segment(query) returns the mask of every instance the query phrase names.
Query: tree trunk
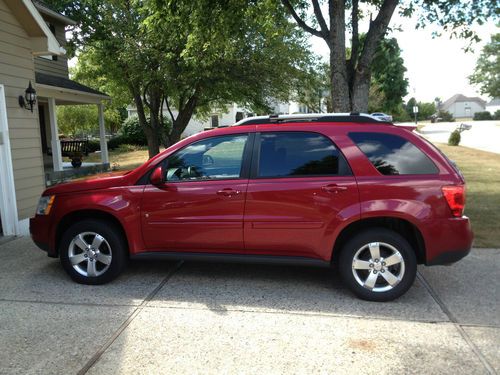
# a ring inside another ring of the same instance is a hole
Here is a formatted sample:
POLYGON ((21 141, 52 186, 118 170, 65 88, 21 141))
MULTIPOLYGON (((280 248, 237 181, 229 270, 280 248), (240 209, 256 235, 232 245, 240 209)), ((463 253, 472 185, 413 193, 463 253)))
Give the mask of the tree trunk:
POLYGON ((363 71, 356 71, 354 78, 352 82, 351 93, 351 103, 352 107, 351 109, 353 112, 366 113, 368 112, 368 102, 370 86, 371 78, 371 73, 368 68, 363 71))
POLYGON ((181 136, 183 132, 186 128, 192 116, 197 105, 197 97, 195 93, 194 95, 190 97, 186 104, 180 109, 178 114, 175 120, 172 116, 172 128, 169 135, 166 138, 165 147, 168 147, 180 141, 181 136))
POLYGON ((330 57, 331 88, 332 108, 334 112, 350 112, 349 88, 346 62, 345 39, 345 0, 330 0, 329 4, 330 22, 330 33, 329 37, 330 57))
POLYGON ((159 153, 159 148, 160 144, 156 133, 148 122, 145 114, 144 105, 142 99, 141 94, 134 90, 134 101, 136 105, 139 122, 141 126, 144 131, 147 141, 149 158, 151 158, 159 153))

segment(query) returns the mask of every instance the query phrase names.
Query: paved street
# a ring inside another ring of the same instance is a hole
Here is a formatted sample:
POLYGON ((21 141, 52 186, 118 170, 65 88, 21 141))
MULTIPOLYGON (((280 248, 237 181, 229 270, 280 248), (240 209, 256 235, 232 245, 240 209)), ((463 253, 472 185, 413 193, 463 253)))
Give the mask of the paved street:
POLYGON ((0 245, 0 374, 87 373, 91 374, 214 373, 277 374, 281 373, 362 374, 408 373, 423 374, 493 374, 500 371, 500 250, 477 249, 461 262, 449 267, 420 267, 417 282, 405 296, 392 303, 371 303, 355 299, 329 270, 271 266, 162 262, 132 263, 124 274, 113 283, 103 286, 83 286, 70 281, 56 260, 48 258, 32 244, 30 238, 21 238, 0 245))
POLYGON ((433 142, 447 143, 450 135, 462 122, 471 125, 471 129, 461 133, 461 140, 460 145, 481 150, 497 153, 500 153, 500 121, 458 121, 456 122, 448 122, 429 124, 425 125, 421 131, 421 134, 433 142))

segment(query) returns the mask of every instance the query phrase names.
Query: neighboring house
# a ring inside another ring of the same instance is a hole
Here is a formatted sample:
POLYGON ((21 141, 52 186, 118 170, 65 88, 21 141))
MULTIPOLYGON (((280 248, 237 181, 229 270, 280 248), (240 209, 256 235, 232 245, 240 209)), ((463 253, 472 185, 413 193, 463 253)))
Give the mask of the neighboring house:
MULTIPOLYGON (((200 132, 206 129, 219 127, 222 126, 229 126, 242 119, 254 115, 248 110, 233 103, 232 105, 228 105, 225 111, 215 111, 205 118, 200 118, 193 116, 181 136, 183 138, 200 132)), ((137 116, 137 111, 134 106, 127 107, 128 117, 137 116)), ((163 114, 166 118, 171 119, 171 117, 165 105, 163 106, 163 114)), ((178 116, 178 111, 174 109, 172 112, 174 116, 178 116)))
POLYGON ((486 104, 486 110, 490 112, 492 115, 496 112, 500 110, 500 98, 495 98, 490 101, 490 102, 486 104))
POLYGON ((65 173, 58 133, 56 105, 79 104, 96 104, 99 108, 99 122, 101 134, 101 151, 103 165, 109 165, 106 141, 104 135, 104 101, 111 99, 106 95, 69 79, 67 61, 64 48, 65 42, 65 26, 74 24, 73 21, 31 0, 0 0, 0 235, 28 234, 28 218, 34 215, 36 206, 40 195, 54 173, 61 175, 65 173), (27 98, 30 84, 36 92, 36 101, 30 106, 27 98))
MULTIPOLYGON (((217 127, 230 126, 239 121, 245 118, 256 115, 250 111, 250 110, 235 103, 227 106, 225 111, 214 111, 206 118, 200 118, 193 116, 181 137, 184 138, 208 129, 217 127)), ((271 104, 273 114, 285 114, 306 113, 310 113, 308 107, 297 102, 282 102, 274 101, 271 104)), ((135 107, 130 106, 127 109, 129 117, 138 115, 135 107)), ((164 116, 170 119, 170 116, 165 105, 163 111, 164 116)), ((326 113, 326 104, 322 105, 322 111, 326 113)), ((173 115, 177 116, 178 112, 173 110, 173 115)))
POLYGON ((441 105, 439 109, 447 111, 451 113, 454 118, 463 118, 461 117, 469 118, 473 117, 476 112, 481 112, 486 110, 486 102, 482 99, 478 97, 467 97, 461 94, 456 94, 447 100, 441 105))

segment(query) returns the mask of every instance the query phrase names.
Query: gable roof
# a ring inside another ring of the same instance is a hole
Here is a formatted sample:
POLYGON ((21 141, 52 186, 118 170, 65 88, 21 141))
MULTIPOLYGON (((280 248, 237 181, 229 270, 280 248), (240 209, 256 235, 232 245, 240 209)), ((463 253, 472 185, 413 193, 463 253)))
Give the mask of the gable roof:
POLYGON ((500 98, 493 98, 488 104, 487 102, 487 106, 500 106, 500 98))
POLYGON ((64 24, 65 25, 76 25, 76 21, 73 20, 55 11, 45 4, 43 1, 39 0, 33 0, 33 2, 36 8, 41 14, 57 20, 64 24))
POLYGON ((6 4, 16 18, 23 27, 30 38, 31 44, 31 50, 34 55, 63 55, 66 51, 60 45, 54 36, 31 0, 5 0, 6 4))
POLYGON ((480 105, 480 106, 485 107, 486 103, 484 100, 479 97, 467 97, 461 94, 456 94, 450 98, 443 103, 440 108, 440 109, 447 110, 455 103, 460 102, 475 102, 480 105))

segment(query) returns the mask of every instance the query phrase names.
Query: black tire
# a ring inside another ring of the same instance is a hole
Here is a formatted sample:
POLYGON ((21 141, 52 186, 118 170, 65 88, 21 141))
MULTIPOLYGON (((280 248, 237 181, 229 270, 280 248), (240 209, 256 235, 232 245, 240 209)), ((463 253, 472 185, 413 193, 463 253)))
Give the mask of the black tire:
POLYGON ((70 277, 75 281, 82 284, 95 285, 103 284, 109 282, 117 277, 124 269, 128 259, 126 242, 122 235, 121 230, 111 223, 103 220, 85 219, 70 226, 64 233, 60 242, 59 249, 60 260, 63 267, 70 277), (92 238, 96 239, 99 236, 104 239, 97 248, 97 252, 90 249, 83 251, 81 246, 77 245, 78 240, 76 239, 78 235, 82 235, 83 240, 90 246, 99 243, 93 241, 92 238), (76 261, 80 259, 75 257, 85 257, 82 261, 74 266, 71 261, 70 257, 76 261), (92 257, 93 267, 89 272, 88 264, 92 257))
POLYGON ((412 285, 416 276, 417 262, 415 252, 403 236, 393 231, 383 228, 372 228, 356 235, 342 247, 338 266, 341 278, 347 287, 361 299, 380 302, 391 301, 403 295, 412 285), (379 259, 372 259, 372 248, 376 255, 377 242, 380 255, 379 259), (368 287, 368 277, 376 281, 372 288, 368 287), (391 261, 385 262, 391 255, 395 255, 391 261), (395 262, 397 258, 398 262, 388 267, 387 263, 395 262), (386 278, 390 278, 393 284, 392 286, 386 278), (364 269, 365 265, 371 268, 364 269), (397 276, 396 280, 391 276, 397 276), (353 262, 356 256, 357 261, 353 262), (364 282, 364 286, 360 284, 364 282))

